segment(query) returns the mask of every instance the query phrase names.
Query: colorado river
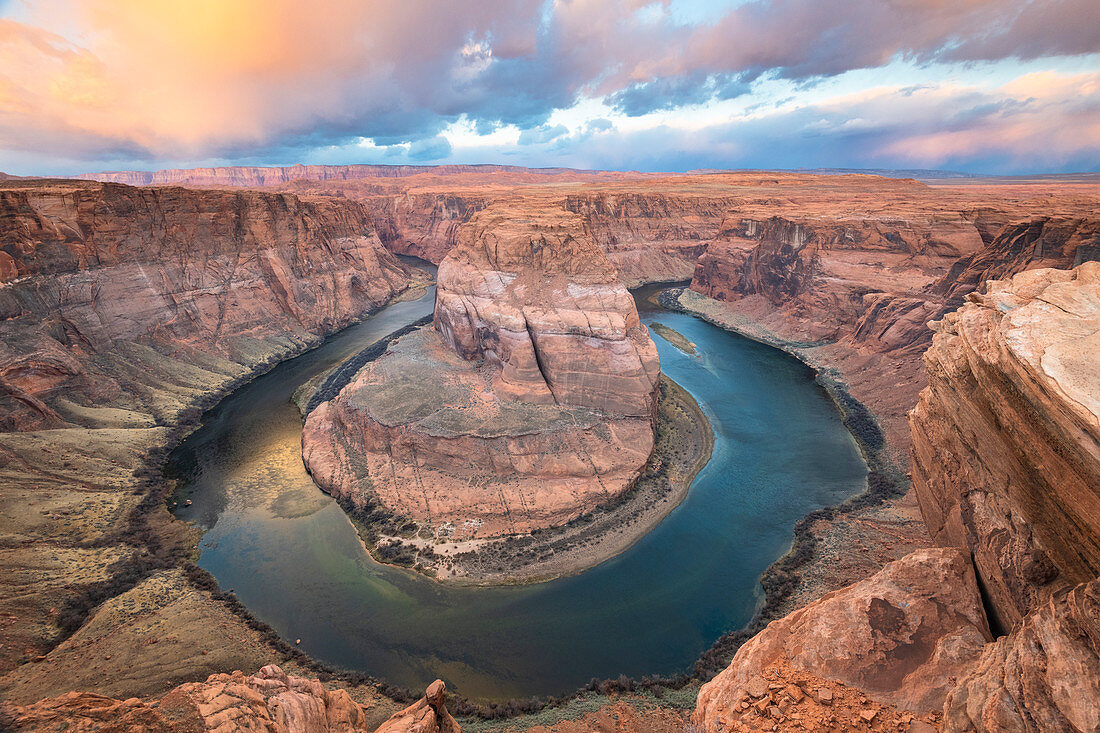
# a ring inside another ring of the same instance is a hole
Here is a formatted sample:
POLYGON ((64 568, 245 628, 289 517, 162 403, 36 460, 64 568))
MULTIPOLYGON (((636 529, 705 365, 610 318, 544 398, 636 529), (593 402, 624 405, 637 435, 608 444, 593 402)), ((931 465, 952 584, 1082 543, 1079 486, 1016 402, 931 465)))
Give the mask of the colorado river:
POLYGON ((695 355, 683 352, 654 332, 663 371, 690 392, 709 417, 716 436, 712 460, 697 476, 686 499, 657 528, 623 554, 581 574, 538 585, 491 588, 448 587, 403 570, 377 564, 364 552, 354 529, 335 502, 316 488, 301 464, 300 447, 301 417, 289 397, 300 384, 383 336, 432 312, 434 288, 421 299, 389 306, 240 389, 205 416, 203 426, 173 453, 172 464, 192 505, 179 507, 176 515, 205 529, 199 562, 256 615, 315 658, 415 689, 441 676, 453 690, 471 697, 498 698, 567 693, 595 678, 684 672, 721 634, 747 624, 762 599, 758 576, 790 546, 795 521, 810 511, 864 490, 867 468, 835 408, 816 386, 808 369, 785 353, 724 331, 694 317, 656 308, 637 295, 644 322, 661 322, 695 344, 695 355))

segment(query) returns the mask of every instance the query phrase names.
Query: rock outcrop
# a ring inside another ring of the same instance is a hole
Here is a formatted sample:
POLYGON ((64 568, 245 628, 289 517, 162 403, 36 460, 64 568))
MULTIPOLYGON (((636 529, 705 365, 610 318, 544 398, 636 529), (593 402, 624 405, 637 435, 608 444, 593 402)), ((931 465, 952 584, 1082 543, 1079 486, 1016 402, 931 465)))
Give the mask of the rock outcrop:
POLYGON ((773 622, 739 649, 729 667, 700 689, 694 721, 707 731, 722 731, 726 720, 737 713, 748 690, 759 684, 764 671, 777 663, 858 689, 879 702, 925 714, 941 708, 956 679, 973 666, 990 637, 972 567, 966 552, 951 548, 920 550, 888 565, 871 578, 825 596, 782 619, 773 622))
POLYGON ((988 243, 983 238, 983 219, 972 221, 966 216, 918 212, 910 219, 838 219, 833 216, 793 218, 775 216, 765 219, 732 216, 699 259, 690 287, 703 295, 727 302, 763 300, 787 323, 788 331, 804 339, 848 340, 855 346, 894 354, 921 353, 931 339, 926 323, 960 306, 964 297, 987 279, 1007 277, 1022 270, 1049 267, 1070 267, 1100 256, 1100 249, 1095 244, 1100 222, 1094 218, 1044 217, 1006 224, 988 243))
POLYGON ((182 684, 157 699, 131 698, 123 701, 89 693, 74 692, 25 706, 0 706, 0 724, 13 731, 65 730, 86 733, 166 733, 184 731, 291 733, 395 733, 461 733, 461 728, 445 708, 443 681, 436 680, 417 703, 397 713, 376 729, 369 725, 364 709, 343 689, 326 689, 319 680, 289 676, 276 665, 268 665, 251 677, 240 672, 212 675, 204 682, 182 684))
POLYGON ((408 285, 408 270, 380 245, 364 207, 351 201, 306 200, 287 194, 130 187, 113 184, 19 181, 0 186, 0 280, 0 406, 0 429, 31 429, 93 424, 91 407, 156 410, 149 395, 174 373, 198 364, 224 372, 237 372, 301 349, 383 303, 408 285))
POLYGON ((911 414, 913 481, 928 528, 936 542, 970 548, 997 625, 1006 631, 1060 588, 1094 580, 1100 573, 1100 265, 1089 262, 1071 271, 1047 269, 1027 271, 1005 281, 989 281, 983 293, 971 294, 964 306, 936 324, 933 344, 924 357, 930 385, 911 414))
POLYGON ((486 360, 500 369, 493 391, 500 397, 508 395, 527 402, 592 407, 614 415, 652 417, 659 367, 656 350, 637 314, 632 297, 618 279, 617 272, 595 244, 582 218, 559 211, 536 211, 500 206, 481 212, 462 231, 458 246, 440 266, 434 324, 445 344, 466 360, 486 360))
POLYGON ((1100 579, 1053 594, 1030 614, 1007 636, 986 647, 978 663, 950 694, 944 709, 944 732, 951 733, 1030 731, 1067 731, 1084 732, 1100 730, 1100 583, 1100 579))
POLYGON ((652 451, 654 406, 659 369, 656 349, 640 322, 632 299, 579 217, 557 210, 535 212, 496 207, 479 212, 460 233, 460 243, 439 268, 435 326, 403 337, 382 357, 365 367, 335 399, 321 405, 307 417, 302 448, 308 469, 322 487, 360 510, 377 501, 391 511, 429 525, 450 537, 509 535, 561 524, 616 497, 632 485, 652 451))

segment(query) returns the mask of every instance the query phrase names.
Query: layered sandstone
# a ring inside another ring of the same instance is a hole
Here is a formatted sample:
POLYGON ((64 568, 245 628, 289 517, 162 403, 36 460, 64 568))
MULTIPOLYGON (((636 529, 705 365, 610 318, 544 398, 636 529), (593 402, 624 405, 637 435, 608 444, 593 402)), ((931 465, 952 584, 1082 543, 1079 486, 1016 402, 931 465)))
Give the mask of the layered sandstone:
POLYGON ((494 392, 531 402, 592 407, 619 416, 652 417, 659 366, 656 350, 637 314, 632 297, 619 280, 617 272, 592 239, 583 219, 557 210, 542 211, 500 206, 479 213, 462 232, 458 246, 439 267, 435 326, 445 344, 466 360, 484 359, 500 368, 494 392))
POLYGON ((694 722, 708 732, 724 731, 742 710, 740 704, 753 688, 759 686, 765 671, 779 664, 863 691, 875 701, 924 714, 941 708, 955 681, 975 664, 990 636, 972 567, 966 553, 953 548, 919 550, 890 564, 871 578, 830 594, 771 624, 740 648, 729 667, 704 686, 699 693, 694 722))
POLYGON ((928 528, 938 543, 972 548, 979 575, 999 625, 1007 630, 1060 587, 1091 581, 1100 573, 1100 368, 1100 263, 1089 262, 1071 271, 1047 269, 1027 271, 1005 281, 990 281, 983 292, 970 295, 966 304, 937 323, 933 345, 924 357, 930 383, 911 415, 913 480, 928 528))
POLYGON ((438 680, 428 687, 425 696, 408 708, 397 713, 379 727, 370 726, 365 710, 343 689, 326 689, 320 681, 288 675, 276 665, 267 665, 250 677, 240 672, 211 675, 205 682, 185 683, 154 699, 130 698, 122 701, 90 693, 74 692, 25 706, 0 706, 0 720, 8 731, 70 730, 85 733, 168 733, 174 731, 211 731, 221 733, 248 731, 271 733, 413 733, 461 733, 461 728, 445 708, 443 683, 438 680))
POLYGON ((950 694, 944 708, 946 733, 1030 731, 1100 731, 1100 580, 1094 580, 1054 594, 1036 608, 1010 634, 987 646, 979 661, 950 694))
POLYGON ((362 509, 377 500, 391 511, 427 524, 448 536, 487 536, 516 533, 561 524, 619 495, 633 484, 652 450, 654 405, 659 369, 656 350, 638 316, 633 300, 579 218, 561 210, 533 211, 496 207, 478 213, 460 233, 460 244, 439 267, 435 325, 399 339, 384 356, 365 367, 335 399, 318 407, 307 419, 303 437, 304 457, 312 475, 326 490, 362 509))
POLYGON ((300 349, 387 301, 409 283, 406 269, 380 245, 364 207, 351 201, 304 200, 290 194, 128 187, 117 184, 9 181, 0 188, 0 276, 8 283, 0 286, 0 388, 1 426, 11 429, 92 425, 96 407, 163 413, 149 392, 192 364, 230 373, 300 349))

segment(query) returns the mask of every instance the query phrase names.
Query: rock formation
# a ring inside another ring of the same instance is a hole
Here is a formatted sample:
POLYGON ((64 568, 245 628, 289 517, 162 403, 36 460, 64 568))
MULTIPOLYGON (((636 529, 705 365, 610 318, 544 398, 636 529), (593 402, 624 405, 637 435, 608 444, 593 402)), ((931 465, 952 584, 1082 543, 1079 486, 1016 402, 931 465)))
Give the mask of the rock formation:
POLYGON ((360 508, 376 499, 392 511, 459 536, 509 534, 559 524, 617 496, 633 484, 654 444, 652 422, 659 368, 655 347, 639 320, 632 298, 578 217, 560 210, 534 211, 492 207, 477 214, 460 234, 460 243, 439 268, 435 327, 404 336, 382 357, 365 367, 335 400, 323 404, 308 416, 303 436, 304 460, 322 487, 360 508))
POLYGON ((499 206, 480 213, 462 231, 458 246, 439 267, 435 326, 445 344, 466 360, 485 360, 501 368, 493 389, 499 398, 508 395, 527 402, 592 407, 614 415, 652 417, 659 366, 656 351, 638 317, 632 297, 618 279, 616 271, 591 238, 582 218, 557 211, 535 211, 499 206))
POLYGON ((445 708, 443 681, 436 680, 417 703, 397 713, 376 729, 369 725, 364 709, 343 689, 328 690, 318 680, 289 676, 276 665, 267 665, 252 677, 239 672, 212 675, 204 682, 182 684, 157 699, 132 698, 122 701, 94 694, 75 692, 24 706, 0 706, 0 724, 12 731, 70 730, 85 733, 164 733, 187 731, 290 733, 397 733, 461 733, 461 728, 445 708))
POLYGON ((230 373, 300 349, 383 303, 408 285, 407 269, 381 247, 365 210, 353 201, 306 200, 287 194, 187 190, 178 188, 131 188, 120 184, 9 182, 0 187, 0 281, 0 374, 0 427, 26 429, 88 423, 89 407, 148 408, 143 396, 174 372, 196 363, 230 373))
POLYGON ((1100 575, 1100 373, 1100 263, 1087 263, 1071 271, 1047 269, 1027 271, 1005 281, 989 281, 983 293, 973 293, 963 307, 936 324, 936 336, 924 359, 930 382, 911 415, 913 481, 928 528, 936 542, 970 548, 997 624, 1006 631, 1060 587, 1087 582, 1100 575))
POLYGON ((738 704, 769 667, 781 661, 795 669, 860 689, 876 701, 924 714, 941 708, 956 679, 974 664, 990 637, 972 568, 966 553, 952 548, 920 550, 892 563, 867 580, 829 594, 782 619, 772 623, 740 648, 729 667, 700 689, 694 721, 707 731, 723 731, 724 720, 739 711, 738 704))
MULTIPOLYGON (((830 594, 766 628, 738 651, 731 665, 701 690, 695 720, 710 730, 740 717, 760 695, 746 695, 747 686, 771 668, 784 665, 853 687, 876 699, 922 713, 941 705, 943 730, 958 733, 982 731, 1092 731, 1100 729, 1100 374, 1100 262, 1086 262, 1072 270, 1028 269, 1007 280, 992 280, 934 326, 934 342, 924 357, 929 383, 911 414, 913 482, 929 532, 943 548, 914 553, 868 580, 830 594), (878 588, 885 580, 912 597, 892 599, 878 588), (983 606, 1001 637, 987 644, 983 606), (950 599, 965 587, 969 611, 950 599), (929 603, 939 611, 925 616, 929 603)), ((1091 246, 1079 223, 1041 224, 1010 226, 994 241, 1013 249, 1024 237, 1023 260, 1035 257, 1036 242, 1053 230, 1072 233, 1062 242, 1076 249, 1091 246)))
POLYGON ((1008 635, 987 646, 978 663, 950 694, 944 709, 944 733, 1031 731, 1100 731, 1100 583, 1099 579, 1054 594, 1036 608, 1008 635))

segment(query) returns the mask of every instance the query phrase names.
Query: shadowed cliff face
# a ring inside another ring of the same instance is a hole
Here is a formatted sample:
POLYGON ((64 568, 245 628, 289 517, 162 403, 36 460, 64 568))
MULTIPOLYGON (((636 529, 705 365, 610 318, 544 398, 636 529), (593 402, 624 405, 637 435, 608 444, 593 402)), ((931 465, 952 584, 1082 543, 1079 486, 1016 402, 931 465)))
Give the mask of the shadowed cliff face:
POLYGON ((535 210, 496 205, 477 214, 459 231, 459 243, 439 268, 434 327, 402 337, 385 355, 363 369, 341 394, 308 415, 303 439, 304 457, 313 476, 326 490, 362 508, 375 496, 390 510, 428 524, 441 536, 486 536, 519 533, 560 524, 614 498, 630 487, 646 462, 653 446, 653 421, 659 366, 656 349, 639 320, 633 299, 579 217, 559 209, 535 210))
POLYGON ((389 299, 408 284, 405 268, 381 246, 361 205, 345 201, 306 201, 292 195, 37 181, 0 187, 0 275, 9 282, 0 287, 0 387, 1 427, 22 429, 98 423, 86 408, 106 406, 157 413, 156 386, 197 364, 240 375, 247 368, 300 349, 389 299), (281 341, 262 345, 256 340, 270 337, 281 341))

